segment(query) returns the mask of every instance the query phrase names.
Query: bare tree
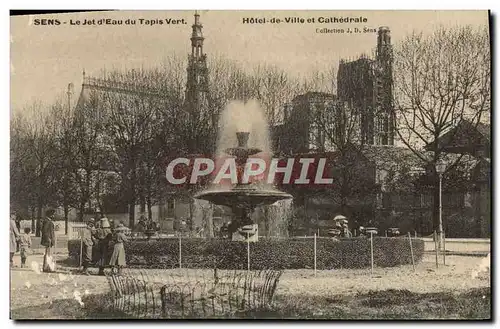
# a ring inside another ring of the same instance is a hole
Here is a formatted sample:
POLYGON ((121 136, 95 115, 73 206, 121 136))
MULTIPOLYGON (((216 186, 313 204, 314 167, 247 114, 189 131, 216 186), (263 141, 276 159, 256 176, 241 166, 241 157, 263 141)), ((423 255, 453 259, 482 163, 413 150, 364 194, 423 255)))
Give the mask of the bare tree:
MULTIPOLYGON (((12 183, 14 185, 26 183, 28 187, 33 190, 29 193, 29 204, 33 206, 36 210, 36 214, 39 224, 42 217, 43 208, 48 205, 55 203, 55 181, 57 166, 56 154, 57 150, 56 137, 57 125, 56 116, 52 113, 47 114, 47 106, 35 101, 32 105, 24 109, 25 117, 18 117, 14 119, 13 132, 14 141, 11 145, 11 153, 16 152, 11 163, 13 173, 20 174, 12 183)), ((40 236, 40 225, 36 225, 36 235, 40 236)))
POLYGON ((116 158, 114 170, 120 173, 124 184, 124 191, 129 210, 129 219, 131 227, 134 228, 135 212, 135 207, 144 192, 144 184, 141 184, 141 177, 140 170, 144 168, 143 164, 151 164, 147 156, 145 156, 145 151, 150 149, 149 144, 154 142, 157 130, 161 127, 160 113, 163 104, 157 90, 158 86, 153 87, 153 82, 158 82, 159 72, 150 72, 142 70, 132 70, 124 73, 112 72, 109 77, 116 84, 125 87, 119 92, 111 90, 102 94, 102 104, 101 108, 105 114, 105 135, 108 139, 108 143, 116 158))
POLYGON ((26 209, 31 212, 32 226, 32 230, 35 231, 35 218, 37 195, 34 185, 36 182, 36 165, 33 160, 31 151, 29 147, 28 121, 24 113, 16 112, 12 115, 10 127, 10 193, 11 207, 17 210, 26 209))
POLYGON ((251 78, 252 82, 251 86, 256 91, 256 97, 260 102, 266 112, 269 125, 272 126, 283 121, 284 115, 284 104, 292 100, 295 95, 299 92, 300 85, 298 80, 292 77, 285 71, 273 65, 259 65, 253 70, 251 78))
POLYGON ((97 206, 101 212, 99 199, 97 196, 96 206, 92 204, 92 196, 97 194, 100 187, 100 181, 102 178, 101 169, 110 166, 114 159, 113 154, 107 145, 104 135, 104 124, 105 114, 102 108, 102 91, 95 89, 93 85, 86 85, 73 114, 73 120, 69 137, 72 141, 72 145, 74 149, 74 157, 69 156, 67 157, 73 161, 71 165, 73 172, 73 178, 75 182, 75 189, 77 201, 75 206, 78 210, 80 220, 82 220, 86 211, 92 209, 97 206))
POLYGON ((55 158, 55 168, 54 177, 56 188, 55 188, 57 204, 63 207, 65 226, 65 234, 68 234, 69 227, 68 223, 69 219, 69 213, 71 208, 76 208, 78 197, 75 173, 77 172, 75 167, 78 154, 77 153, 74 130, 74 113, 69 100, 69 95, 67 104, 61 100, 56 101, 52 106, 50 114, 54 119, 57 125, 55 131, 55 141, 57 150, 53 155, 55 158))
MULTIPOLYGON (((490 112, 490 60, 489 35, 487 27, 477 30, 470 27, 458 27, 449 29, 441 28, 430 35, 415 33, 407 36, 395 49, 394 74, 396 119, 398 126, 397 133, 400 140, 417 156, 422 160, 431 171, 433 177, 434 193, 433 220, 434 228, 438 228, 438 217, 439 213, 438 202, 439 195, 438 184, 438 176, 435 170, 437 163, 445 158, 444 149, 445 145, 435 142, 444 134, 466 120, 475 126, 490 112)), ((459 161, 460 157, 450 163, 447 170, 451 170, 459 161)))

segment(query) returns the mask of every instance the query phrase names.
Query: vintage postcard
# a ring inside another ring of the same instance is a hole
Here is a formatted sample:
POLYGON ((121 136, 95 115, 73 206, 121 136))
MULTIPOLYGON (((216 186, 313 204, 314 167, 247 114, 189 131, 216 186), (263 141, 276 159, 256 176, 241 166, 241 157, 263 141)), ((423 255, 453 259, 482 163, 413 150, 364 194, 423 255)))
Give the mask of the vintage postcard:
POLYGON ((10 317, 16 319, 325 319, 333 320, 434 319, 492 320, 490 264, 491 228, 491 54, 490 13, 486 11, 154 11, 95 11, 64 13, 11 12, 10 23, 11 116, 10 124, 10 317))

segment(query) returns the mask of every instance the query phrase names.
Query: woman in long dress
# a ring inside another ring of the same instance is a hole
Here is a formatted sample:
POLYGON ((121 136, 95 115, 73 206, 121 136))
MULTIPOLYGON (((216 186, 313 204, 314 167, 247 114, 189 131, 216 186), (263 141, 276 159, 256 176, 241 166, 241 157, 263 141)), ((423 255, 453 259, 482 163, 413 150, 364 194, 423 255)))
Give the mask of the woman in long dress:
POLYGON ((119 273, 124 266, 126 266, 126 258, 125 253, 124 242, 128 240, 125 234, 127 229, 121 222, 116 228, 113 233, 113 239, 114 245, 113 252, 111 256, 109 265, 113 267, 119 273))

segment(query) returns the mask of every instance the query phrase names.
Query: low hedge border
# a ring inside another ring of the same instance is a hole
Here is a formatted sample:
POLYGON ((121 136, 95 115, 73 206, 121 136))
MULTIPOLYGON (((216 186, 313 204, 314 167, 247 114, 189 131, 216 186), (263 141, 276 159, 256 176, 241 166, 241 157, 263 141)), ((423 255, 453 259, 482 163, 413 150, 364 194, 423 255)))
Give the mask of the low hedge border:
MULTIPOLYGON (((250 244, 251 269, 255 270, 268 269, 301 269, 314 267, 314 239, 296 238, 289 239, 261 239, 257 242, 250 244)), ((247 269, 247 247, 246 243, 217 239, 183 238, 182 243, 182 267, 192 268, 247 269)), ((317 238, 317 269, 366 268, 371 267, 370 239, 364 238, 356 238, 336 240, 329 238, 317 238)), ((177 268, 179 264, 179 241, 176 237, 156 240, 130 240, 125 245, 127 265, 131 267, 152 268, 177 268)), ((373 242, 374 248, 374 265, 378 267, 388 267, 411 264, 411 257, 410 246, 408 238, 393 238, 375 237, 373 242)), ((412 245, 415 262, 419 262, 422 258, 424 253, 424 241, 420 239, 412 239, 412 245)), ((69 256, 79 260, 80 246, 80 240, 68 240, 68 246, 69 256)))

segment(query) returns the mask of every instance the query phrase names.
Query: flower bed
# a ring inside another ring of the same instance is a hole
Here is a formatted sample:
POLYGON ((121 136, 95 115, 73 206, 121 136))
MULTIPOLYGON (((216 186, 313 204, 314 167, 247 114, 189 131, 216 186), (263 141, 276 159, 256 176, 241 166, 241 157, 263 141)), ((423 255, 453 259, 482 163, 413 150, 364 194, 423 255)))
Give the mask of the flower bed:
MULTIPOLYGON (((250 253, 251 269, 297 269, 314 267, 314 241, 310 238, 293 238, 289 239, 261 239, 255 243, 250 243, 250 253)), ((182 242, 182 267, 194 268, 247 269, 247 243, 216 239, 184 238, 182 242)), ((364 238, 341 239, 336 241, 329 238, 317 238, 317 269, 364 268, 371 266, 371 256, 370 239, 364 238)), ((129 240, 125 245, 127 264, 132 267, 159 268, 175 268, 179 266, 179 241, 176 237, 156 240, 129 240)), ((408 238, 390 238, 376 237, 373 242, 374 265, 378 267, 387 267, 411 264, 411 257, 410 246, 408 238)), ((413 254, 416 263, 422 259, 424 250, 424 241, 420 239, 412 239, 413 254)), ((70 256, 78 260, 80 249, 80 240, 68 240, 68 248, 70 256)))

